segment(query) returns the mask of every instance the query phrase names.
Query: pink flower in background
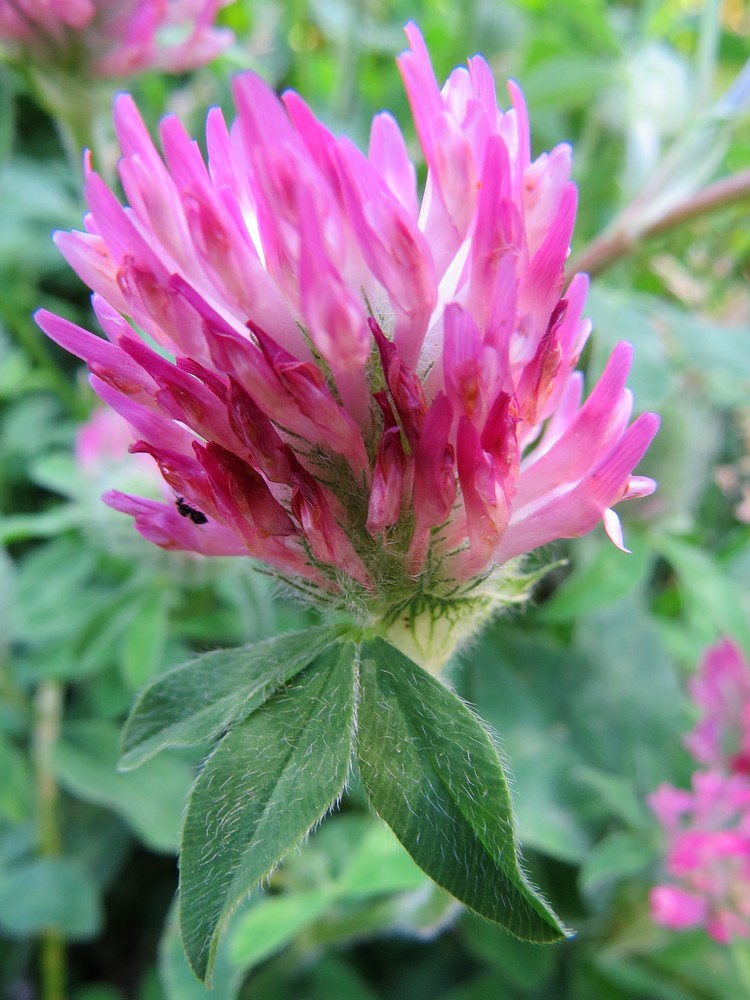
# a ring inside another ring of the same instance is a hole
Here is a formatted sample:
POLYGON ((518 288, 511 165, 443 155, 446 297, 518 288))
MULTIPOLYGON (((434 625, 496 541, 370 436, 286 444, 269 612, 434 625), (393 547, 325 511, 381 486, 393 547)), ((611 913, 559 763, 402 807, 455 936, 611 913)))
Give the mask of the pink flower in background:
POLYGON ((0 43, 4 42, 14 57, 49 67, 63 68, 72 74, 95 78, 128 76, 147 70, 183 72, 204 64, 214 58, 231 44, 232 32, 214 27, 215 17, 224 0, 0 0, 0 43))
POLYGON ((119 98, 114 115, 123 155, 118 170, 129 206, 124 208, 98 175, 88 169, 86 232, 58 233, 57 245, 94 294, 94 306, 106 340, 43 311, 37 321, 54 340, 88 362, 95 389, 133 428, 135 452, 152 456, 173 492, 206 518, 200 524, 172 504, 112 492, 106 502, 134 516, 140 533, 165 548, 258 556, 289 577, 305 576, 325 591, 373 607, 426 597, 451 598, 460 586, 553 539, 583 535, 603 519, 612 540, 624 545, 612 504, 652 492, 654 481, 631 475, 659 426, 652 413, 631 421, 632 397, 626 386, 632 348, 621 342, 585 402, 582 375, 574 370, 590 329, 583 314, 587 281, 578 275, 564 295, 564 268, 577 207, 567 145, 531 161, 527 115, 519 89, 510 84, 511 109, 499 111, 491 71, 479 56, 438 87, 421 34, 409 25, 410 50, 399 60, 428 172, 421 200, 402 134, 388 113, 374 118, 368 156, 325 129, 295 92, 278 97, 252 73, 235 79, 236 120, 228 129, 218 108, 208 114, 207 159, 173 116, 161 122, 159 155, 129 97, 119 98))
POLYGON ((99 408, 94 411, 86 422, 81 425, 76 436, 75 454, 76 466, 84 476, 98 476, 107 466, 119 466, 126 462, 138 461, 145 468, 153 469, 153 464, 149 463, 145 456, 133 458, 129 453, 129 448, 132 443, 132 434, 127 423, 113 409, 99 408))
POLYGON ((695 772, 692 793, 664 785, 649 797, 649 803, 659 819, 667 837, 666 872, 671 882, 654 887, 651 894, 651 913, 656 922, 676 930, 703 927, 716 941, 727 942, 736 937, 750 937, 750 782, 744 775, 727 775, 717 771, 695 772))
POLYGON ((721 765, 731 771, 750 774, 750 666, 739 648, 729 640, 725 638, 707 651, 696 676, 691 680, 689 688, 693 701, 701 710, 702 718, 684 743, 700 764, 721 765))
POLYGON ((667 839, 666 871, 672 883, 657 886, 651 893, 651 913, 656 922, 675 929, 703 926, 716 941, 727 942, 736 937, 750 937, 750 667, 735 644, 726 638, 708 649, 689 688, 692 699, 702 712, 702 718, 684 743, 698 761, 710 769, 694 772, 691 792, 663 784, 648 800, 663 829, 667 839))
POLYGON ((74 458, 79 482, 87 484, 87 492, 98 491, 97 498, 103 489, 114 487, 137 489, 156 499, 170 498, 170 491, 150 456, 143 454, 133 455, 130 450, 133 438, 129 425, 116 410, 106 407, 101 407, 94 410, 88 420, 79 427, 76 437, 74 458))

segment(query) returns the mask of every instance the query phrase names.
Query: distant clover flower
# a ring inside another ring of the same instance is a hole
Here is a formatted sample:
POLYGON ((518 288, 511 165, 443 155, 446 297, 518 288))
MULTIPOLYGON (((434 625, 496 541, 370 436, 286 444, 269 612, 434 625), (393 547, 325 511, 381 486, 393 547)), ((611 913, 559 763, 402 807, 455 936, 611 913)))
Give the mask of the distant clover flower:
POLYGON ((713 770, 696 772, 693 778, 693 792, 686 792, 665 784, 649 797, 649 802, 664 828, 667 838, 666 870, 671 882, 654 887, 651 894, 651 913, 656 922, 676 930, 704 927, 711 937, 725 944, 736 937, 750 938, 750 780, 741 775, 728 775, 713 770))
POLYGON ((685 741, 689 750, 700 763, 712 766, 719 766, 728 771, 750 775, 750 666, 739 648, 731 640, 724 639, 707 651, 700 668, 690 685, 692 699, 701 711, 701 718, 694 730, 685 741))
POLYGON ((86 232, 59 233, 56 243, 90 288, 106 341, 44 311, 37 321, 55 341, 88 362, 96 392, 127 419, 137 440, 131 450, 152 455, 172 490, 208 519, 197 525, 174 505, 110 492, 107 503, 135 517, 138 531, 161 546, 213 554, 249 554, 371 620, 439 606, 482 592, 485 605, 512 591, 509 561, 555 539, 586 534, 602 519, 612 540, 624 545, 613 503, 651 493, 654 481, 631 474, 657 430, 658 417, 646 413, 629 425, 633 398, 625 386, 632 348, 621 342, 585 403, 582 376, 574 369, 591 327, 582 315, 588 281, 577 275, 563 297, 564 269, 577 205, 567 144, 531 161, 527 114, 519 88, 510 83, 511 110, 499 111, 489 65, 475 56, 439 89, 421 33, 408 25, 409 50, 398 59, 428 170, 424 195, 418 198, 415 169, 395 120, 385 112, 374 119, 368 156, 328 131, 295 92, 278 99, 260 78, 244 73, 233 84, 238 117, 229 131, 218 108, 210 112, 207 125, 208 164, 174 116, 161 123, 163 158, 157 153, 129 96, 119 97, 114 114, 122 153, 120 176, 130 207, 124 208, 98 175, 88 170, 86 232))
POLYGON ((223 0, 1 0, 0 5, 0 41, 15 58, 91 78, 128 76, 147 70, 184 72, 212 60, 232 42, 231 32, 213 27, 217 12, 223 0))
POLYGON ((685 742, 694 757, 709 769, 694 772, 691 792, 663 784, 648 800, 665 832, 667 841, 666 870, 671 881, 652 889, 651 904, 653 920, 675 930, 703 926, 712 937, 721 942, 750 937, 750 666, 733 642, 724 639, 708 650, 689 689, 694 701, 702 711, 702 718, 685 742))

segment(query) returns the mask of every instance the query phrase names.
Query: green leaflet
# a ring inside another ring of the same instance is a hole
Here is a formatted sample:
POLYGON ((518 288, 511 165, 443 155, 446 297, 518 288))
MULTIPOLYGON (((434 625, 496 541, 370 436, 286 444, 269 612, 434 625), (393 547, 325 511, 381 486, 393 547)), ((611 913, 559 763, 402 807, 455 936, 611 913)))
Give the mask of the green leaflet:
POLYGON ((194 745, 213 738, 234 723, 247 716, 275 691, 314 660, 319 653, 334 642, 338 633, 332 628, 325 626, 284 634, 246 647, 209 652, 169 671, 155 680, 140 694, 127 721, 123 737, 123 755, 119 764, 122 770, 134 769, 166 747, 194 745))
POLYGON ((457 696, 379 636, 361 645, 361 691, 358 712, 357 754, 361 776, 371 803, 419 865, 436 882, 476 912, 501 925, 519 938, 538 942, 555 941, 567 933, 545 902, 530 886, 519 867, 509 793, 500 758, 481 722, 457 696))
POLYGON ((323 627, 282 636, 248 648, 210 653, 168 673, 147 688, 134 709, 126 731, 124 764, 131 768, 167 746, 198 743, 229 729, 207 760, 192 789, 181 837, 180 928, 188 960, 199 979, 209 980, 219 938, 238 904, 265 878, 336 802, 347 782, 355 746, 363 782, 371 803, 425 874, 472 909, 524 939, 540 942, 557 940, 567 933, 542 898, 530 887, 519 866, 510 799, 501 761, 482 723, 456 695, 379 636, 358 643, 339 628, 323 627))
POLYGON ((355 712, 355 660, 353 643, 344 640, 320 654, 316 661, 250 717, 234 727, 208 759, 192 791, 183 830, 181 854, 180 919, 182 938, 191 966, 202 980, 210 977, 218 937, 238 904, 259 881, 268 876, 288 851, 295 846, 335 803, 342 791, 350 770, 355 712))
POLYGON ((251 908, 240 919, 229 936, 229 953, 236 965, 246 970, 255 966, 290 943, 322 914, 331 903, 331 893, 319 888, 295 893, 286 893, 265 897, 260 905, 251 908))

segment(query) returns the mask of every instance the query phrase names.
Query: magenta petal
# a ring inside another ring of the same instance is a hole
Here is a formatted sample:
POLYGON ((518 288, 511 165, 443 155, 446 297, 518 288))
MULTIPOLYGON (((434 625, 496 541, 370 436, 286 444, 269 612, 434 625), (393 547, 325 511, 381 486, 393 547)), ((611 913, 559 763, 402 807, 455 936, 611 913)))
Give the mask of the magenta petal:
POLYGON ((416 448, 421 436, 428 410, 421 382, 415 373, 403 362, 395 345, 386 338, 375 320, 370 318, 369 325, 378 348, 384 375, 407 439, 412 448, 416 448))
POLYGON ((454 472, 455 450, 448 438, 453 420, 452 409, 446 395, 441 393, 436 398, 427 414, 415 456, 414 506, 416 518, 415 537, 446 520, 455 500, 457 488, 454 472))
POLYGON ((482 447, 478 432, 465 415, 459 422, 457 442, 457 465, 462 497, 466 514, 467 532, 472 559, 462 563, 463 572, 470 576, 478 572, 490 560, 507 525, 510 506, 504 492, 492 458, 482 447))
POLYGON ((314 479, 299 468, 292 476, 293 487, 292 512, 302 528, 313 553, 321 562, 340 567, 359 583, 368 589, 373 587, 370 577, 342 528, 334 516, 324 490, 314 479))
POLYGON ((155 388, 155 383, 121 348, 100 337, 96 336, 68 321, 44 310, 38 310, 35 314, 35 320, 41 328, 50 338, 70 352, 88 363, 89 369, 121 392, 141 399, 150 397, 155 388))
POLYGON ((143 405, 133 398, 95 376, 91 376, 90 381, 93 389, 102 400, 115 411, 120 414, 131 428, 135 437, 157 442, 169 449, 187 455, 192 455, 192 443, 194 436, 182 426, 167 418, 151 407, 143 405))
POLYGON ((174 505, 125 494, 113 490, 104 494, 103 499, 111 508, 134 517, 136 529, 147 540, 165 549, 188 551, 208 556, 236 556, 245 554, 246 550, 242 539, 223 525, 216 523, 196 525, 190 519, 181 516, 174 505))
POLYGON ((592 393, 552 448, 541 450, 539 458, 534 451, 524 463, 515 504, 517 508, 567 484, 574 483, 594 465, 608 437, 613 420, 619 428, 621 423, 620 412, 624 406, 629 412, 629 398, 623 395, 632 357, 632 347, 623 341, 615 349, 603 374, 592 393))
POLYGON ((416 220, 418 214, 416 170, 408 155, 403 135, 393 117, 385 112, 374 116, 370 136, 369 159, 388 187, 409 215, 416 220))
POLYGON ((686 929, 700 926, 706 919, 707 907, 706 900, 696 895, 674 887, 664 886, 658 886, 651 891, 650 900, 652 917, 655 922, 673 929, 686 929))
POLYGON ((293 521, 271 492, 264 478, 247 463, 231 452, 213 443, 204 448, 196 445, 196 455, 209 483, 217 508, 225 519, 244 535, 251 551, 267 537, 294 535, 296 531, 293 521))
POLYGON ((573 486, 550 486, 546 497, 538 500, 536 504, 519 509, 515 504, 510 525, 497 552, 504 561, 545 544, 557 537, 576 537, 588 532, 596 525, 610 505, 624 498, 631 469, 641 458, 658 429, 659 419, 651 414, 644 414, 638 419, 594 469, 573 486))
POLYGON ((81 232, 55 232, 54 242, 69 264, 85 284, 98 293, 118 309, 126 312, 127 304, 117 281, 116 268, 106 245, 99 235, 81 232))
POLYGON ((384 431, 378 450, 373 476, 366 525, 367 531, 374 535, 383 532, 385 528, 395 524, 400 515, 407 461, 401 442, 401 433, 399 427, 393 426, 384 431))

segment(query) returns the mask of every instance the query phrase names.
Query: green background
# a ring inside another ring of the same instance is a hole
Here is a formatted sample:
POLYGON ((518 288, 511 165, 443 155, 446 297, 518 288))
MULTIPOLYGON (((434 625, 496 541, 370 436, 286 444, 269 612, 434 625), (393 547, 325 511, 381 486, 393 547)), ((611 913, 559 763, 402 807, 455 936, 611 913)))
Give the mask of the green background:
MULTIPOLYGON (((88 294, 52 246, 51 229, 78 227, 84 211, 76 169, 68 164, 54 124, 36 104, 21 71, 0 65, 0 677, 0 993, 15 1000, 39 983, 43 961, 64 951, 70 1000, 192 1000, 201 997, 277 1000, 735 1000, 742 995, 732 954, 700 933, 672 934, 649 921, 647 892, 661 878, 664 844, 644 799, 661 781, 687 786, 692 764, 680 741, 694 720, 684 687, 707 644, 729 634, 750 654, 750 318, 748 201, 737 201, 642 242, 594 279, 587 309, 595 331, 583 362, 593 380, 618 339, 632 340, 637 351, 631 381, 637 408, 660 411, 663 429, 639 470, 660 480, 658 494, 621 511, 631 556, 616 552, 599 529, 586 539, 550 547, 543 556, 568 560, 539 586, 531 606, 497 621, 452 668, 451 680, 498 734, 513 773, 512 796, 529 875, 578 937, 554 946, 523 945, 466 911, 424 877, 384 827, 370 816, 356 779, 338 811, 240 908, 219 948, 214 989, 209 995, 187 970, 174 926, 175 852, 186 792, 202 753, 171 750, 129 773, 116 772, 122 721, 142 683, 198 651, 248 642, 317 622, 244 560, 202 561, 159 551, 136 537, 128 519, 103 508, 98 495, 130 474, 119 466, 83 477, 72 460, 76 430, 92 411, 94 398, 77 362, 46 342, 30 318, 40 304, 90 326, 88 294)), ((718 177, 750 169, 748 98, 741 90, 716 110, 748 58, 748 14, 739 3, 607 3, 602 0, 419 2, 299 0, 289 4, 242 1, 224 8, 220 19, 236 31, 235 47, 207 68, 180 78, 148 74, 129 83, 149 123, 176 109, 197 135, 209 104, 229 105, 229 75, 250 66, 277 88, 296 87, 331 128, 366 144, 371 115, 391 108, 417 154, 407 106, 393 56, 404 47, 402 25, 413 17, 425 33, 439 79, 476 50, 487 56, 499 83, 515 77, 529 100, 534 153, 571 141, 580 200, 574 257, 645 189, 654 205, 671 205, 718 177)), ((115 159, 106 125, 97 152, 105 165, 115 159)))

